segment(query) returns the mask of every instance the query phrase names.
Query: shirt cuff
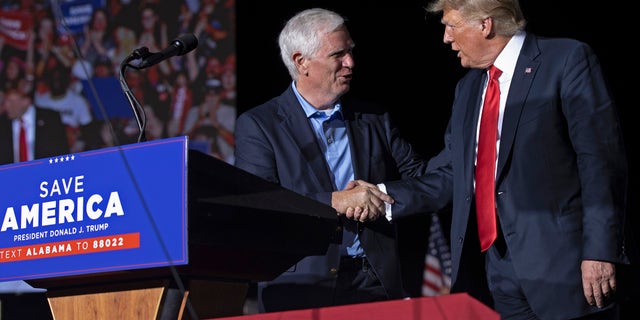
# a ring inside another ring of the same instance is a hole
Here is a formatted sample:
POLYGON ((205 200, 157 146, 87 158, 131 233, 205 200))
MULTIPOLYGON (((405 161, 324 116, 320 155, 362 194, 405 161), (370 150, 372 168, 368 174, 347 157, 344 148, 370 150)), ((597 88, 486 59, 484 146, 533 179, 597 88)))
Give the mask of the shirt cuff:
MULTIPOLYGON (((390 221, 392 220, 391 204, 385 202, 385 216, 389 222, 390 221)), ((377 186, 381 192, 387 194, 386 187, 383 183, 378 183, 377 186)))

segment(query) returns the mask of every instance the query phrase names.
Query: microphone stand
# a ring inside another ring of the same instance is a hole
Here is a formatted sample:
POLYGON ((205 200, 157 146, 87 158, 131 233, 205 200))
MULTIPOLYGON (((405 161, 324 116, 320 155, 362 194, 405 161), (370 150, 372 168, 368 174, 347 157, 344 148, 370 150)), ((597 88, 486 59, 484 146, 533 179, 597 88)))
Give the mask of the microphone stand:
POLYGON ((139 70, 137 66, 130 64, 131 61, 139 59, 144 59, 152 55, 146 47, 142 47, 135 50, 121 63, 119 73, 119 79, 120 85, 132 109, 139 129, 139 133, 137 142, 141 142, 146 141, 146 112, 130 89, 125 77, 126 68, 129 67, 139 70))
MULTIPOLYGON (((129 67, 138 70, 144 69, 146 66, 141 67, 130 63, 131 61, 141 59, 146 59, 155 53, 150 53, 147 47, 142 47, 137 49, 136 49, 126 58, 121 62, 119 73, 119 79, 120 85, 132 109, 140 132, 138 138, 138 142, 146 141, 146 137, 145 133, 146 129, 146 112, 130 89, 125 77, 126 68, 129 67)), ((176 283, 180 294, 184 295, 186 291, 182 282, 175 268, 171 267, 171 272, 176 283)), ((192 319, 198 319, 197 314, 192 304, 190 299, 187 299, 186 306, 192 319)), ((172 309, 169 311, 163 311, 163 313, 172 312, 176 306, 172 304, 172 305, 163 309, 172 309)), ((175 289, 170 289, 167 294, 170 295, 176 295, 175 289)))

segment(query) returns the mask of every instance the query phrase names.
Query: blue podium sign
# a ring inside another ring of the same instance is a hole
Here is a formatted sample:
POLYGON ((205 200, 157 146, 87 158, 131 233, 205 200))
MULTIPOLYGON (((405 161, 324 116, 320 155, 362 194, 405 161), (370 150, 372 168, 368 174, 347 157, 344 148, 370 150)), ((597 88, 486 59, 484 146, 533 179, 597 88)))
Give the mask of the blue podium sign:
POLYGON ((187 201, 187 165, 188 137, 171 138, 102 149, 8 165, 0 166, 0 273, 0 281, 34 279, 103 272, 188 264, 187 201))

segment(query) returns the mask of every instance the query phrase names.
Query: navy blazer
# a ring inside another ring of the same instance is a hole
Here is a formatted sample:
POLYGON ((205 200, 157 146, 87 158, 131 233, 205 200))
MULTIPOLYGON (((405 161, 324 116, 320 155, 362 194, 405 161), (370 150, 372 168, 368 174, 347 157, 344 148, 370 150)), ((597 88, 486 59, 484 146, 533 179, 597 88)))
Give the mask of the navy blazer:
MULTIPOLYGON (((255 175, 328 205, 331 205, 331 192, 335 191, 332 181, 332 175, 309 122, 290 85, 281 95, 243 113, 237 118, 235 130, 235 165, 255 175)), ((398 129, 392 124, 389 114, 377 106, 360 101, 353 100, 345 96, 341 102, 350 145, 355 178, 375 183, 423 174, 426 170, 426 160, 419 156, 408 142, 401 138, 398 129)), ((360 239, 366 254, 391 299, 405 297, 399 270, 394 226, 383 218, 372 223, 366 223, 361 226, 360 239)), ((333 243, 325 256, 314 256, 305 258, 274 281, 312 284, 333 281, 339 262, 339 246, 333 243)))
MULTIPOLYGON (((627 190, 627 162, 617 111, 606 85, 599 62, 591 48, 585 44, 571 39, 548 39, 528 34, 518 59, 507 98, 502 129, 496 180, 496 205, 502 232, 511 255, 514 268, 529 303, 538 316, 547 319, 568 319, 596 311, 596 307, 589 306, 583 294, 580 265, 582 260, 589 259, 620 263, 625 261, 622 243, 622 222, 627 190)), ((473 68, 457 83, 451 117, 445 135, 445 148, 439 156, 442 160, 439 168, 418 179, 386 183, 387 191, 396 201, 392 209, 394 218, 416 211, 434 211, 446 204, 452 204, 451 246, 453 291, 468 291, 474 295, 481 281, 477 269, 483 269, 483 265, 473 264, 469 253, 480 252, 475 222, 474 189, 474 165, 477 122, 486 72, 473 68)))
MULTIPOLYGON (((66 134, 66 130, 61 120, 60 113, 54 110, 47 109, 36 107, 35 110, 36 114, 35 129, 35 149, 34 158, 37 159, 54 156, 68 154, 70 151, 66 134)), ((4 112, 0 116, 0 164, 8 164, 14 162, 12 122, 4 112)))

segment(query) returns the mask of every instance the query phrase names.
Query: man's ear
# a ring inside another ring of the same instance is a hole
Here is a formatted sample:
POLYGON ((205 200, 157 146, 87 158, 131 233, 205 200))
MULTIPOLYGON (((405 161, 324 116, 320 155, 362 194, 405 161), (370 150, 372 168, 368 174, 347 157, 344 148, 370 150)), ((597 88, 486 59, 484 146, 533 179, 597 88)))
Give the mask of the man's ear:
POLYGON ((485 38, 493 38, 495 35, 493 24, 493 18, 491 17, 487 17, 483 19, 481 23, 482 27, 482 32, 485 38))
POLYGON ((299 74, 304 75, 308 75, 307 66, 307 62, 308 60, 299 52, 297 51, 293 53, 292 58, 299 72, 299 74))

